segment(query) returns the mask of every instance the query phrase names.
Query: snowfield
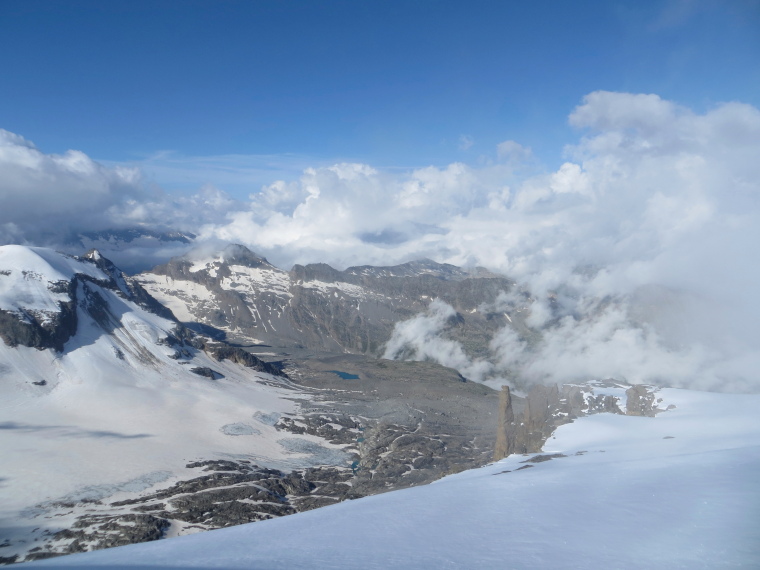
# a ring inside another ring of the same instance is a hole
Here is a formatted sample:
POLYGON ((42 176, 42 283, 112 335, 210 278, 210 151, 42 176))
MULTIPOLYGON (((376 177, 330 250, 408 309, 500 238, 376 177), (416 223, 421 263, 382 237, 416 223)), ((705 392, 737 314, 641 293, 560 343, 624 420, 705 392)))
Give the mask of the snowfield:
MULTIPOLYGON (((266 418, 297 412, 298 390, 287 380, 251 370, 228 360, 218 361, 201 350, 188 349, 181 355, 165 341, 177 324, 145 310, 115 291, 89 281, 88 291, 102 300, 111 326, 96 321, 83 304, 84 292, 78 294, 76 334, 67 341, 62 352, 23 346, 11 347, 0 341, 0 558, 22 553, 35 545, 33 537, 65 528, 90 505, 130 498, 157 485, 165 487, 188 476, 186 463, 202 459, 245 459, 265 467, 289 470, 318 463, 325 454, 342 455, 339 448, 311 435, 281 434, 266 418), (191 372, 192 368, 212 368, 218 376, 214 381, 191 372)), ((67 283, 78 273, 105 282, 110 278, 93 264, 40 248, 0 246, 0 308, 22 316, 26 311, 55 313, 69 297, 54 284, 67 283)))
POLYGON ((15 245, 0 246, 0 309, 19 314, 28 311, 39 311, 49 313, 56 313, 60 311, 58 301, 68 301, 67 293, 50 291, 49 285, 61 282, 68 282, 77 272, 103 281, 108 278, 102 271, 90 263, 79 261, 74 258, 62 255, 45 248, 33 248, 15 245))
POLYGON ((760 567, 760 395, 734 395, 663 389, 658 395, 676 407, 653 418, 601 414, 582 418, 558 429, 539 456, 513 456, 483 468, 454 475, 427 486, 374 496, 283 518, 168 540, 58 558, 26 565, 41 568, 88 567, 122 569, 156 568, 296 569, 477 568, 756 568, 760 567))

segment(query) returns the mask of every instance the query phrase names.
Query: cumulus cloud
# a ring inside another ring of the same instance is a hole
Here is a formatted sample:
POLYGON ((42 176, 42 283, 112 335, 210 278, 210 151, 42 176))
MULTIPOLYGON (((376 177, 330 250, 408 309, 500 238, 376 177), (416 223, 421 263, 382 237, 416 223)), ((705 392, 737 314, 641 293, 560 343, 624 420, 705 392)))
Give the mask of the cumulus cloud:
POLYGON ((396 262, 422 255, 460 264, 479 263, 520 278, 541 273, 548 287, 569 279, 578 264, 610 266, 605 278, 612 289, 629 280, 632 288, 664 272, 673 255, 682 258, 694 239, 713 240, 728 233, 750 231, 754 221, 757 184, 760 114, 751 106, 729 102, 701 115, 655 96, 600 92, 590 94, 570 116, 570 122, 585 133, 576 144, 566 147, 568 160, 555 171, 519 179, 507 162, 513 156, 525 157, 530 152, 511 140, 501 144, 496 152, 503 161, 476 168, 458 162, 441 168, 429 167, 398 174, 379 171, 365 164, 344 164, 306 170, 299 180, 274 183, 252 197, 245 209, 230 215, 229 223, 206 226, 203 233, 243 242, 269 253, 283 265, 321 259, 340 266, 358 262, 396 262))
MULTIPOLYGON (((422 256, 460 265, 483 265, 525 283, 534 299, 528 323, 538 329, 548 323, 547 299, 553 294, 563 307, 565 318, 544 332, 544 343, 521 351, 506 331, 493 348, 524 357, 510 362, 528 379, 555 379, 543 363, 559 362, 568 375, 616 375, 634 381, 665 381, 709 387, 754 383, 760 318, 755 292, 760 285, 756 252, 749 244, 760 243, 760 218, 757 204, 760 172, 760 112, 749 104, 727 103, 700 114, 654 95, 596 92, 588 95, 570 116, 570 123, 583 132, 579 140, 566 148, 567 161, 555 171, 517 180, 508 157, 525 152, 517 143, 499 145, 500 161, 477 169, 460 163, 392 175, 364 165, 348 164, 307 171, 299 181, 274 185, 252 200, 251 210, 233 215, 229 224, 204 228, 208 235, 245 242, 284 264, 321 259, 341 267, 356 263, 395 263, 422 256), (675 309, 660 299, 652 312, 670 312, 670 321, 689 323, 675 328, 657 317, 631 324, 642 289, 653 284, 702 301, 675 309), (596 299, 614 298, 620 306, 583 319, 596 299), (576 352, 558 353, 560 346, 572 347, 576 352)), ((415 349, 415 357, 431 357, 440 347, 423 334, 415 349)), ((423 315, 417 325, 438 323, 423 315)), ((494 362, 508 363, 494 353, 494 362)))
POLYGON ((566 315, 550 326, 542 329, 532 342, 528 342, 513 329, 507 326, 495 335, 490 345, 495 370, 511 375, 517 383, 552 382, 614 378, 635 384, 644 383, 718 390, 749 389, 751 380, 746 369, 740 378, 732 371, 722 368, 730 361, 717 351, 698 342, 678 347, 668 343, 650 323, 632 322, 627 302, 616 302, 579 315, 566 315))
MULTIPOLYGON (((757 389, 756 369, 760 362, 760 353, 747 347, 736 347, 729 351, 717 344, 706 344, 703 336, 693 334, 690 342, 683 342, 687 337, 670 335, 674 322, 667 317, 653 320, 640 319, 642 306, 629 297, 614 299, 585 298, 583 307, 575 306, 574 314, 563 314, 568 307, 547 305, 544 299, 526 299, 523 293, 502 293, 494 306, 480 308, 486 311, 500 310, 510 315, 510 324, 497 331, 491 339, 486 356, 474 357, 468 355, 461 343, 447 337, 457 313, 453 307, 436 298, 425 312, 396 325, 382 357, 392 359, 431 360, 456 369, 469 379, 497 387, 505 383, 521 389, 535 383, 560 383, 612 378, 635 384, 648 384, 722 391, 751 391, 757 389), (663 335, 655 325, 655 321, 663 327, 663 335), (520 321, 519 312, 528 316, 520 321)), ((682 296, 668 291, 671 301, 683 302, 682 296)))
POLYGON ((68 225, 72 227, 92 227, 94 213, 99 213, 140 194, 140 173, 136 169, 121 167, 107 168, 92 160, 80 151, 70 150, 61 155, 45 154, 21 136, 0 129, 0 225, 5 229, 7 237, 34 234, 47 228, 68 225))
MULTIPOLYGON (((393 264, 423 257, 458 265, 481 265, 517 280, 529 294, 527 326, 544 340, 537 342, 507 329, 493 340, 490 374, 520 375, 535 381, 557 380, 552 370, 566 370, 568 375, 618 375, 634 381, 656 380, 714 388, 719 385, 759 385, 756 374, 760 342, 759 263, 756 244, 760 242, 760 110, 732 101, 700 113, 652 94, 598 92, 588 94, 568 117, 579 138, 565 149, 565 162, 553 172, 525 172, 518 167, 533 160, 532 152, 515 141, 506 141, 495 147, 492 159, 477 167, 461 163, 397 172, 349 163, 305 169, 298 179, 271 182, 240 204, 211 186, 183 199, 145 191, 138 171, 100 165, 78 152, 46 156, 21 137, 4 132, 0 140, 0 239, 17 241, 47 223, 93 225, 93 212, 104 210, 106 223, 166 224, 168 220, 199 235, 199 241, 230 241, 244 244, 281 266, 319 261, 342 267, 359 264, 393 264)), ((437 344, 440 334, 423 334, 417 344, 410 344, 415 326, 438 331, 443 308, 435 307, 399 333, 416 358, 460 359, 455 346, 437 344)))
POLYGON ((62 154, 46 154, 22 136, 0 129, 0 244, 19 243, 50 246, 78 254, 82 247, 96 246, 104 248, 126 269, 145 268, 151 264, 166 260, 167 256, 180 254, 188 248, 186 242, 156 239, 156 231, 183 230, 188 232, 207 223, 226 223, 228 212, 241 206, 224 192, 210 185, 203 186, 192 196, 171 196, 159 188, 146 184, 140 168, 117 165, 107 166, 92 159, 81 151, 70 150, 62 154), (113 237, 116 230, 139 230, 125 237, 130 241, 114 250, 113 237), (108 231, 104 237, 98 239, 90 234, 108 231), (145 236, 133 237, 143 230, 147 232, 145 236))

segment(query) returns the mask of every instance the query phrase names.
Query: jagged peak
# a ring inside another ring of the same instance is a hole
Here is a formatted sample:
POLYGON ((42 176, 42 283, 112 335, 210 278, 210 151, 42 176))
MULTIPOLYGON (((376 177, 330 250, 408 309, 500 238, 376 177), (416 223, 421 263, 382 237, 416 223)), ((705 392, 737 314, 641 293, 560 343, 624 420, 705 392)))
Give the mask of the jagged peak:
POLYGON ((94 261, 98 261, 102 259, 103 257, 99 250, 95 248, 93 248, 86 252, 83 257, 94 261))
POLYGON ((244 265, 247 265, 251 263, 271 265, 266 258, 257 254, 242 244, 229 244, 223 248, 220 254, 221 260, 229 264, 236 263, 244 265))
POLYGON ((96 266, 108 276, 116 281, 123 290, 122 283, 125 273, 109 259, 103 255, 98 249, 94 248, 88 251, 82 256, 78 258, 89 262, 96 266))

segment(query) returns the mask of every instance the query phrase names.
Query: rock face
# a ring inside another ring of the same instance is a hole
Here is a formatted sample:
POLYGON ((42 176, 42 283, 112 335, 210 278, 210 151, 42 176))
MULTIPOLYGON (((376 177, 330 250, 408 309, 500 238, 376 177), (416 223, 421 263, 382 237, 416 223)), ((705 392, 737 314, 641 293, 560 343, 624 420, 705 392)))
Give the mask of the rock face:
POLYGON ((525 400, 523 414, 516 414, 513 409, 513 401, 508 386, 502 389, 499 405, 499 420, 496 443, 494 450, 494 460, 498 460, 514 453, 535 453, 540 451, 547 440, 558 426, 571 422, 578 417, 599 413, 623 414, 620 395, 625 390, 627 402, 626 410, 628 415, 654 415, 657 410, 652 386, 629 386, 609 380, 601 382, 593 382, 586 385, 554 385, 550 386, 536 385, 531 388, 525 400))
POLYGON ((654 417, 658 411, 654 393, 648 391, 646 386, 641 385, 638 385, 630 387, 626 392, 627 401, 626 406, 626 415, 637 416, 654 417))
POLYGON ((124 297, 134 302, 144 309, 165 319, 175 321, 176 319, 169 309, 164 306, 151 296, 134 278, 130 277, 115 265, 108 259, 104 257, 96 250, 92 249, 81 258, 88 261, 97 267, 110 278, 108 285, 110 289, 120 292, 124 297))
POLYGON ((241 246, 230 246, 215 257, 194 261, 188 258, 179 258, 137 276, 137 280, 155 297, 172 309, 182 322, 191 327, 205 326, 217 331, 221 338, 226 335, 276 346, 304 347, 325 352, 380 355, 396 323, 425 311, 433 299, 438 298, 454 307, 458 314, 450 333, 474 355, 484 352, 493 333, 510 322, 503 312, 481 311, 481 307, 493 303, 499 293, 510 290, 514 285, 512 281, 482 269, 466 271, 450 265, 423 260, 392 267, 354 267, 339 271, 325 264, 295 265, 290 272, 283 271, 241 246))
POLYGON ((15 347, 19 345, 41 349, 51 348, 59 352, 63 351, 64 344, 75 334, 77 327, 76 300, 76 283, 59 284, 60 289, 65 289, 70 301, 59 301, 57 313, 51 314, 41 314, 32 310, 28 310, 21 312, 0 309, 0 336, 7 346, 15 347))
POLYGON ((499 398, 499 415, 494 453, 494 460, 499 460, 512 454, 515 450, 515 442, 514 437, 516 431, 514 425, 515 418, 512 403, 512 399, 509 386, 502 386, 499 398))

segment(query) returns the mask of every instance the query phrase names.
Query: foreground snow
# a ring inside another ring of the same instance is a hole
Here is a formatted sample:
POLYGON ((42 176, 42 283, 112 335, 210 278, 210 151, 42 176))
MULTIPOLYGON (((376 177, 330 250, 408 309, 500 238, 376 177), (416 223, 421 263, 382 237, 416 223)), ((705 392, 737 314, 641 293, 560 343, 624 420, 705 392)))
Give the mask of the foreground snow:
POLYGON ((191 568, 340 568, 436 568, 760 568, 760 444, 760 396, 713 394, 668 389, 660 392, 665 401, 678 407, 652 419, 604 414, 587 417, 560 428, 545 447, 545 454, 561 453, 567 456, 528 464, 526 456, 514 456, 484 468, 455 475, 428 486, 371 497, 284 518, 190 536, 38 562, 23 567, 191 568))

